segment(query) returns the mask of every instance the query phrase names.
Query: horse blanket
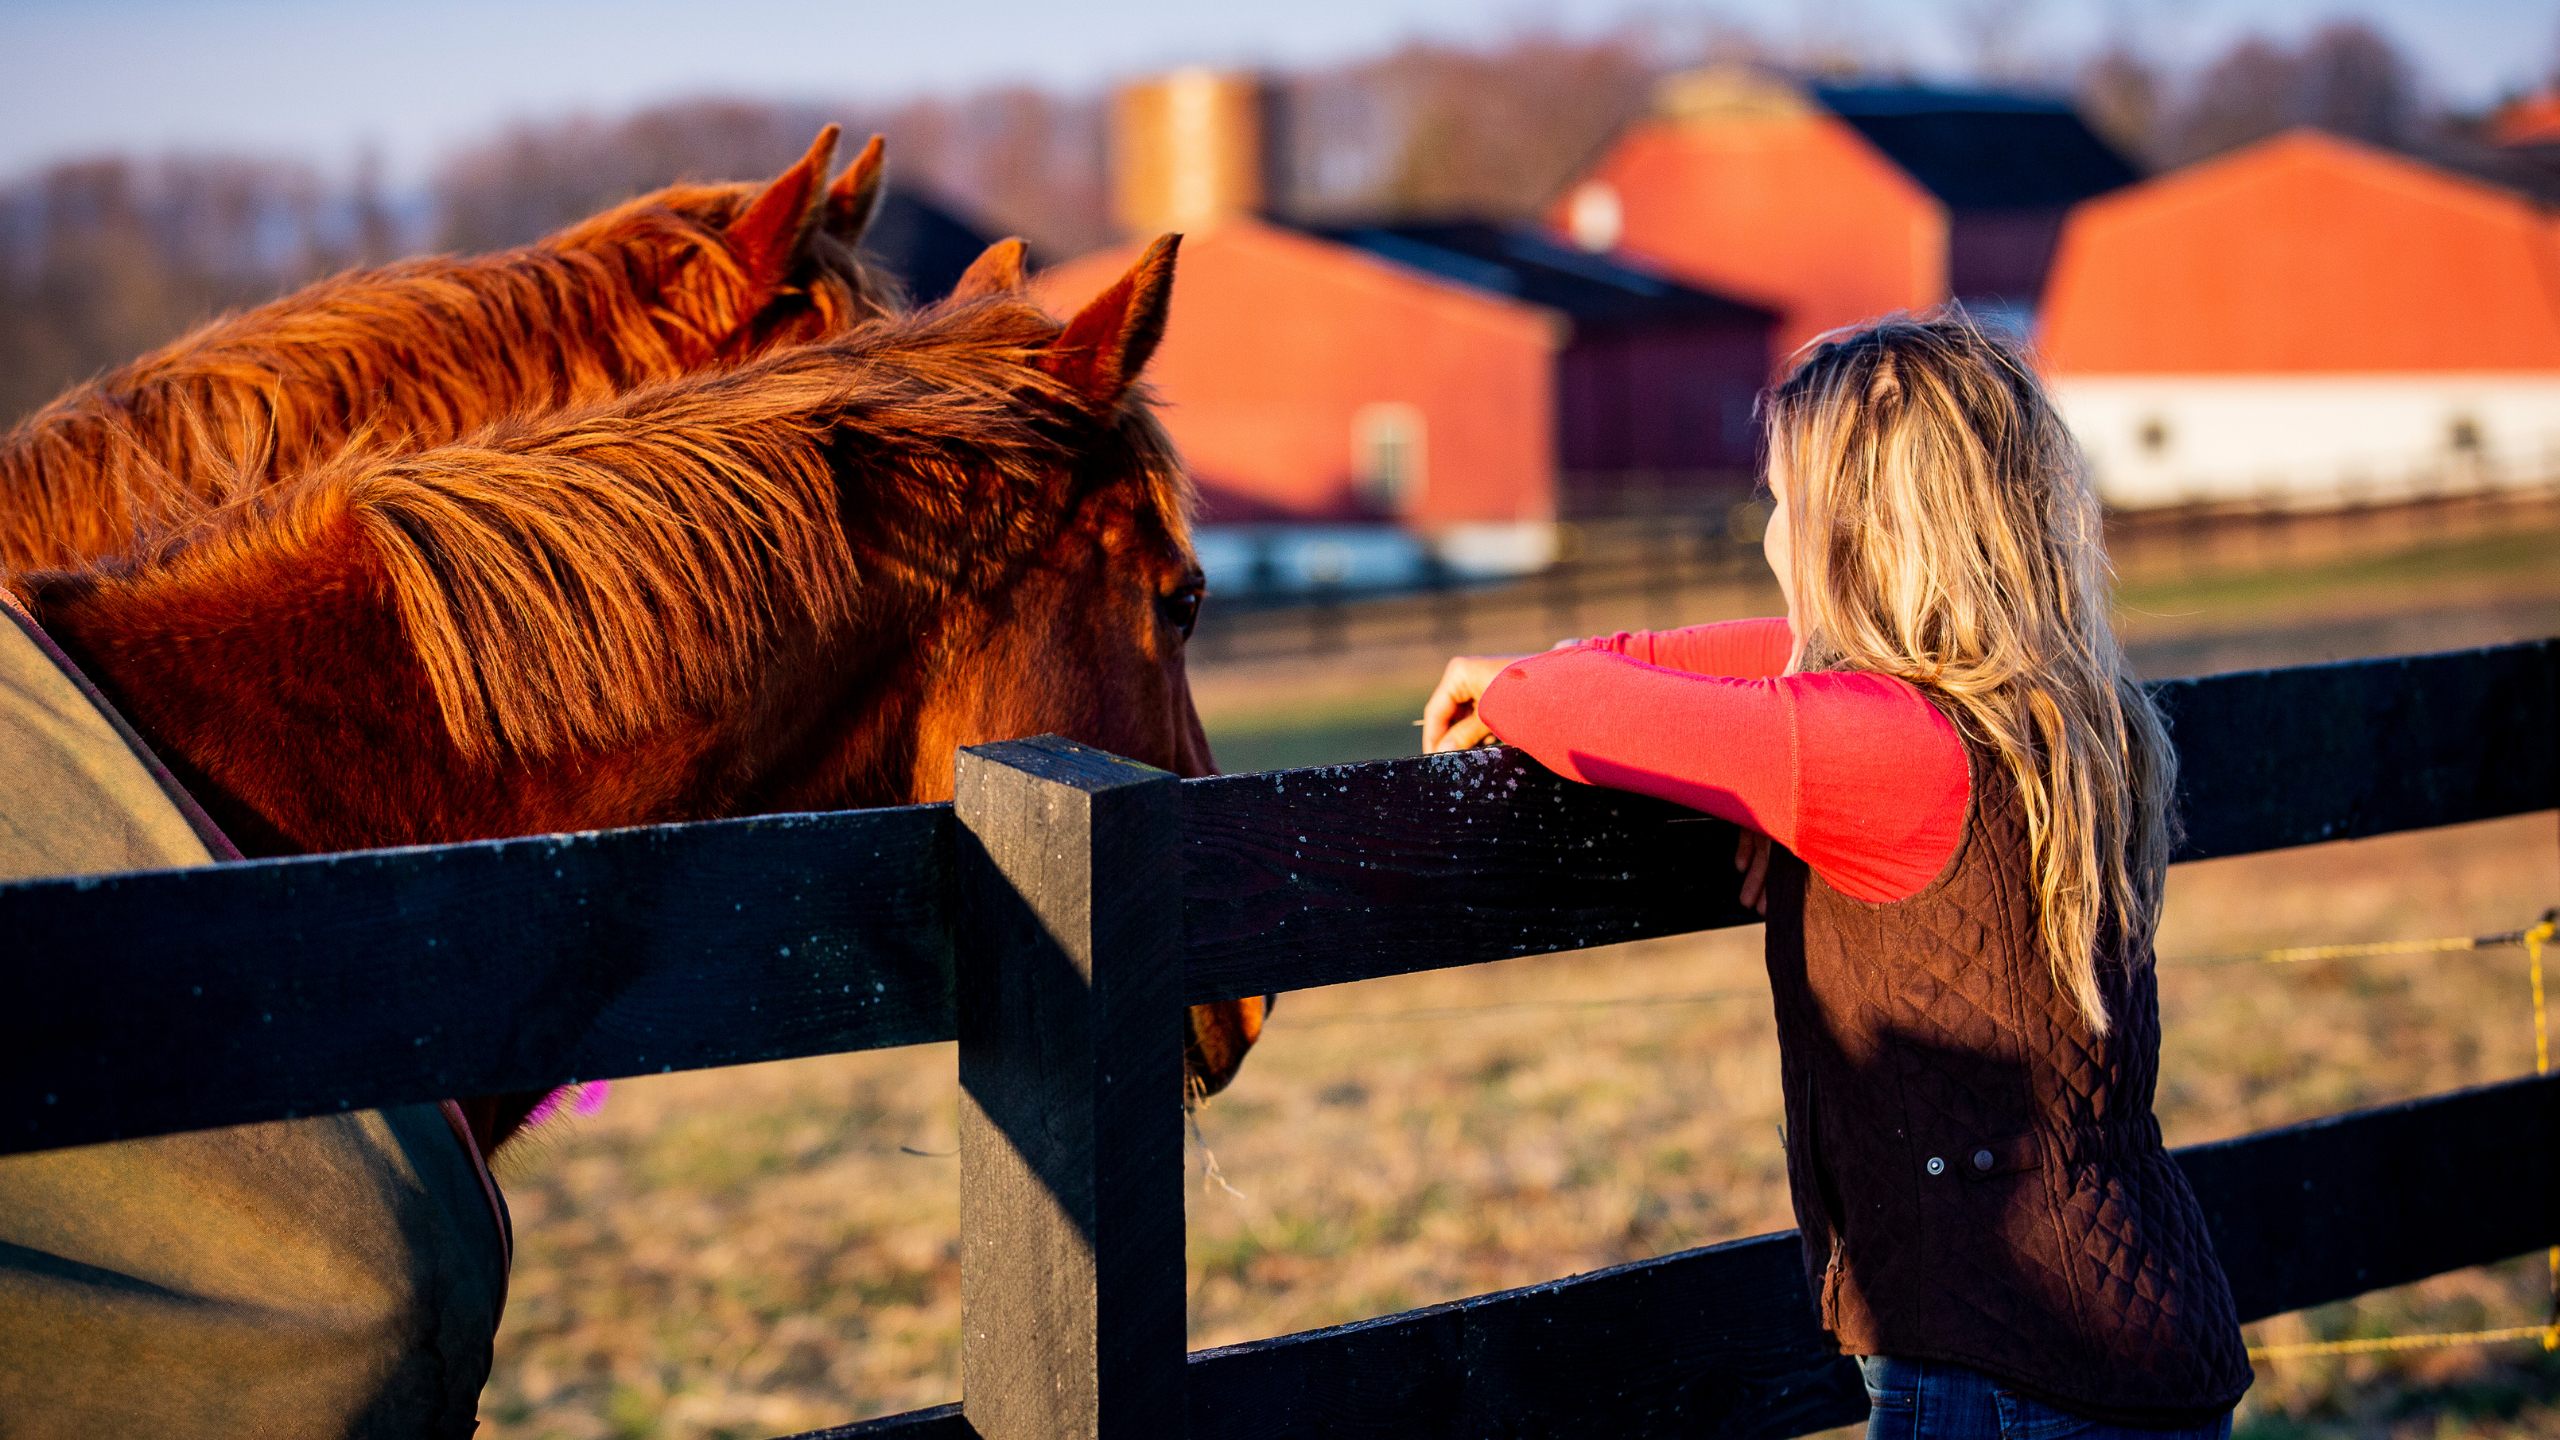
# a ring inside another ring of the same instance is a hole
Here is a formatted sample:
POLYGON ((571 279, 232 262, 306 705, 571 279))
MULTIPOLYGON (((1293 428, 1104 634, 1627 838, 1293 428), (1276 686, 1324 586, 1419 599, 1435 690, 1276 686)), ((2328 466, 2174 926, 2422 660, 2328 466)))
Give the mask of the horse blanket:
MULTIPOLYGON (((0 1157, 0 1440, 149 1436, 164 1440, 222 1437, 459 1437, 471 1434, 505 1292, 511 1241, 503 1201, 451 1103, 331 1115, 0 1157)), ((204 865, 239 854, 50 639, 0 592, 0 880, 204 865)), ((80 956, 10 953, 0 981, 15 967, 80 963, 80 956)))

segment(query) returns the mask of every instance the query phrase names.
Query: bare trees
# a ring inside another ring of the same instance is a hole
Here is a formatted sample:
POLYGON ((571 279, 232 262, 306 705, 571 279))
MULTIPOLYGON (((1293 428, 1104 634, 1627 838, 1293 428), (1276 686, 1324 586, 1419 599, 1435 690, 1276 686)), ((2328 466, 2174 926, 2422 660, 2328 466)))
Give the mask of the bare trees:
POLYGON ((290 162, 219 156, 138 161, 117 157, 61 163, 0 189, 0 422, 26 412, 78 380, 163 343, 199 321, 362 258, 368 245, 389 246, 390 219, 377 190, 352 197, 329 190, 311 167, 290 162))
MULTIPOLYGON (((711 99, 657 107, 611 122, 582 118, 515 126, 450 158, 435 180, 439 246, 466 249, 525 241, 610 202, 676 179, 763 173, 796 153, 819 122, 840 121, 855 136, 875 129, 889 135, 892 182, 916 185, 996 233, 1024 234, 1043 258, 1065 258, 1115 239, 1108 220, 1102 103, 1015 86, 891 107, 816 106, 711 99)), ((1273 203, 1283 213, 1313 217, 1357 212, 1407 217, 1457 212, 1534 215, 1649 98, 1651 83, 1668 65, 1660 51, 1634 32, 1582 41, 1533 32, 1484 50, 1418 43, 1372 60, 1271 78, 1281 114, 1273 203)))
POLYGON ((2081 66, 2075 89, 2084 114, 2111 140, 2140 160, 2163 169, 2205 158, 2295 126, 2309 125, 2387 148, 2420 149, 2433 129, 2413 66, 2381 32, 2358 20, 2326 24, 2294 46, 2256 35, 2243 37, 2182 84, 2123 39, 2111 43, 2081 66))
POLYGON ((923 100, 888 109, 713 99, 657 106, 612 122, 584 118, 518 124, 455 155, 440 168, 434 184, 440 249, 474 250, 523 243, 602 207, 680 179, 718 180, 769 173, 798 155, 819 126, 833 120, 856 137, 875 130, 889 134, 891 183, 919 187, 1001 233, 1023 234, 1043 256, 1062 257, 1090 249, 1110 238, 1105 211, 1100 104, 1015 86, 952 101, 923 100))
POLYGON ((1290 124, 1281 208, 1311 218, 1351 213, 1424 219, 1456 213, 1528 216, 1544 207, 1626 122, 1644 111, 1666 58, 1634 32, 1581 41, 1533 32, 1486 51, 1416 43, 1380 59, 1299 75, 1280 82, 1290 124))
POLYGON ((2413 67, 2379 32, 2358 21, 2326 25, 2295 49, 2256 37, 2246 38, 2200 75, 2189 98, 2158 140, 2160 161, 2175 165, 2216 153, 2296 125, 2310 125, 2388 148, 2405 148, 2416 140, 2420 106, 2413 67))

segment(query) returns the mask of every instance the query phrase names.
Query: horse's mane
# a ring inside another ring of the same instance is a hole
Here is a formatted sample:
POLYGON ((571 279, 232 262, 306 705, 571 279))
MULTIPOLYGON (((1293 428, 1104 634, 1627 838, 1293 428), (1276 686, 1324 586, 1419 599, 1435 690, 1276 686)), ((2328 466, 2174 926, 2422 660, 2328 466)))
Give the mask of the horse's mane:
POLYGON ((398 610, 456 744, 475 757, 538 756, 577 743, 612 746, 736 696, 772 649, 798 628, 878 622, 894 603, 993 586, 1051 536, 1084 495, 1132 477, 1171 533, 1187 539, 1191 484, 1141 395, 1099 418, 1035 364, 1060 327, 1027 301, 1009 294, 869 323, 841 337, 638 391, 577 412, 509 421, 464 443, 391 458, 346 461, 230 506, 203 527, 103 570, 216 578, 253 557, 320 544, 324 532, 351 523, 380 558, 398 610))
POLYGON ((759 348, 843 329, 876 310, 884 287, 832 236, 811 235, 813 261, 779 306, 722 242, 721 230, 758 187, 689 185, 641 197, 533 245, 477 258, 435 257, 336 276, 254 309, 213 321, 164 348, 66 393, 0 439, 0 570, 64 566, 112 554, 278 479, 351 454, 377 455, 444 443, 507 415, 577 406, 759 348))

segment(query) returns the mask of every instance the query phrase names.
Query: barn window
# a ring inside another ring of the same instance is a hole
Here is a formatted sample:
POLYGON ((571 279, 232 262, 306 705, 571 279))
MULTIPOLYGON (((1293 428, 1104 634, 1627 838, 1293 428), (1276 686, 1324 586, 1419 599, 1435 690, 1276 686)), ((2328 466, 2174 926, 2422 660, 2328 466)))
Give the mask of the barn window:
POLYGON ((2467 415, 2458 415, 2450 423, 2448 429, 2448 443, 2451 449, 2460 454, 2475 454, 2483 448, 2481 426, 2475 417, 2467 415))
POLYGON ((1567 227, 1576 244, 1586 251, 1597 253, 1615 249, 1624 232, 1623 206, 1618 189, 1606 181, 1594 180, 1577 187, 1568 202, 1567 227))
POLYGON ((1417 507, 1423 495, 1427 478, 1426 431, 1424 415, 1417 406, 1402 402, 1380 402, 1361 407, 1352 418, 1353 482, 1361 500, 1372 509, 1386 513, 1407 513, 1417 507))
POLYGON ((2170 428, 2165 419, 2156 415, 2145 418, 2138 427, 2136 436, 2140 449, 2146 457, 2156 458, 2165 454, 2171 442, 2172 436, 2170 428))

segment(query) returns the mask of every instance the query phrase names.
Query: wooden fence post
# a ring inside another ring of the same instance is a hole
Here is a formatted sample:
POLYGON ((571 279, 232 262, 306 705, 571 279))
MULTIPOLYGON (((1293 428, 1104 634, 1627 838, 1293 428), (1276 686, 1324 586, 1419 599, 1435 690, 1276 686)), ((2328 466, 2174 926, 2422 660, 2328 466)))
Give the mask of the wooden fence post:
POLYGON ((957 760, 959 1073, 962 1085, 963 1413, 982 1440, 1112 1440, 1182 1435, 1186 1354, 1182 1150, 1181 900, 1175 776, 1054 736, 964 749, 957 760))

